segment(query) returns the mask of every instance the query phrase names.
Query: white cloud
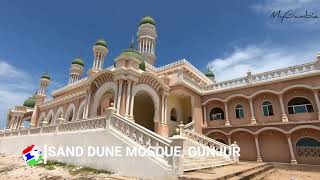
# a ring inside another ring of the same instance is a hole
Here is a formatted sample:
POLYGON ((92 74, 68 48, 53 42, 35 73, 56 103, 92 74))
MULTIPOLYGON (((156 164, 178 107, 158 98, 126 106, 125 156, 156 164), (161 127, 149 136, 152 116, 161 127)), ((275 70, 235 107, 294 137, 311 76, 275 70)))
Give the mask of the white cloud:
POLYGON ((315 46, 311 45, 303 47, 297 47, 293 48, 289 47, 276 47, 275 45, 264 43, 266 44, 254 45, 249 45, 242 47, 234 47, 234 49, 223 58, 216 58, 209 62, 207 66, 215 73, 216 78, 218 81, 227 80, 240 77, 245 76, 248 69, 254 73, 258 73, 272 70, 276 69, 309 62, 315 59, 316 54, 318 50, 316 44, 315 46))
POLYGON ((32 95, 35 91, 37 87, 37 86, 36 82, 31 75, 11 65, 5 61, 1 60, 0 61, 0 128, 3 128, 5 126, 7 114, 9 108, 13 108, 16 105, 21 105, 26 98, 32 95))

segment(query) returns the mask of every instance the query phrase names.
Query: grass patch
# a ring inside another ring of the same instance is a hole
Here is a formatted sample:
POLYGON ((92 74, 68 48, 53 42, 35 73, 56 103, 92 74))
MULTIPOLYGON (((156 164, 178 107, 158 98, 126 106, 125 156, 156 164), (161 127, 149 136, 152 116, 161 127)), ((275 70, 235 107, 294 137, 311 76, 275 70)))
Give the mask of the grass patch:
POLYGON ((47 170, 54 170, 56 168, 52 165, 48 165, 43 167, 47 170))
POLYGON ((42 164, 36 165, 42 167, 43 167, 48 170, 53 170, 57 167, 59 167, 67 169, 71 175, 75 175, 85 173, 92 173, 97 174, 101 173, 108 174, 108 175, 112 174, 112 172, 105 170, 100 170, 88 167, 80 167, 70 164, 68 164, 56 161, 49 160, 48 159, 47 164, 42 164))
POLYGON ((99 174, 99 173, 110 174, 108 175, 112 174, 112 172, 105 170, 100 170, 88 167, 79 167, 81 168, 74 169, 70 171, 69 169, 69 172, 71 175, 75 175, 85 173, 90 173, 99 174))

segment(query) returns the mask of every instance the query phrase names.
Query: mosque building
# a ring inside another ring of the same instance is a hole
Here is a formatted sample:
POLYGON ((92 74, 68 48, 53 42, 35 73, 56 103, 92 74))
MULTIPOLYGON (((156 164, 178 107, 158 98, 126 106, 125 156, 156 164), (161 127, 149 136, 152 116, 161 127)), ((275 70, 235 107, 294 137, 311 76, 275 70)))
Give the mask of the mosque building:
POLYGON ((52 99, 46 100, 46 92, 51 80, 50 74, 43 74, 40 79, 39 89, 35 95, 31 95, 23 104, 10 109, 7 116, 6 131, 10 132, 25 129, 24 124, 29 121, 29 129, 89 119, 106 116, 106 109, 113 106, 117 114, 127 120, 140 125, 165 138, 169 138, 176 134, 180 123, 196 132, 228 145, 236 142, 241 148, 240 160, 246 160, 262 162, 282 162, 296 164, 320 164, 320 103, 319 99, 320 79, 320 54, 316 55, 314 60, 307 63, 256 74, 249 72, 245 76, 225 81, 216 81, 214 73, 210 70, 204 73, 184 59, 159 67, 155 67, 157 31, 155 20, 149 15, 140 20, 137 35, 137 42, 133 42, 114 59, 114 65, 110 67, 104 67, 104 60, 108 60, 109 45, 104 39, 100 39, 92 46, 93 54, 92 62, 86 76, 84 73, 84 61, 80 58, 75 58, 71 63, 68 84, 61 88, 55 90, 51 93, 52 99), (66 122, 59 122, 62 118, 66 122))

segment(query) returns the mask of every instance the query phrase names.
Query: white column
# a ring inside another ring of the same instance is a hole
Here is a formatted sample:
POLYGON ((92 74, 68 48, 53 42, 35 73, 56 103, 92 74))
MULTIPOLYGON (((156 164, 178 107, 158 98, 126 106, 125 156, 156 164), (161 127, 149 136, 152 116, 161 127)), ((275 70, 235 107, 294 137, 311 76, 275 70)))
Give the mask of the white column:
POLYGON ((297 164, 297 163, 293 150, 291 138, 291 134, 287 134, 287 139, 289 147, 291 159, 291 164, 297 164))
POLYGON ((249 98, 250 109, 251 113, 251 124, 256 124, 257 123, 255 117, 254 109, 253 106, 253 102, 252 98, 249 98))
POLYGON ((314 90, 313 92, 317 107, 318 115, 318 120, 320 120, 320 103, 318 94, 318 90, 314 90))
POLYGON ((119 115, 120 111, 121 100, 122 92, 122 88, 123 80, 119 80, 119 87, 118 91, 117 106, 117 112, 119 115))
POLYGON ((225 112, 225 125, 228 126, 230 125, 230 122, 228 116, 228 109, 227 102, 224 102, 225 112))
POLYGON ((165 117, 164 120, 164 124, 167 124, 167 97, 166 94, 164 100, 165 104, 164 117, 165 117))
POLYGON ((81 118, 86 119, 87 119, 89 114, 89 110, 91 98, 91 91, 88 90, 86 100, 86 105, 83 113, 83 117, 81 118))
POLYGON ((262 162, 262 160, 260 152, 259 144, 258 135, 254 135, 256 150, 257 158, 257 162, 262 162))
POLYGON ((164 118, 165 115, 164 112, 165 107, 164 103, 165 97, 164 92, 162 95, 161 104, 162 108, 161 109, 161 123, 164 123, 165 116, 164 118))
POLYGON ((130 101, 131 97, 130 99, 131 95, 131 85, 132 81, 131 80, 127 80, 127 97, 126 101, 127 99, 126 106, 126 114, 125 114, 128 118, 129 116, 130 111, 129 113, 130 108, 129 110, 130 106, 130 101))
POLYGON ((131 99, 130 112, 130 118, 132 121, 134 117, 133 116, 133 111, 134 101, 134 97, 133 93, 131 99))
POLYGON ((207 127, 207 118, 206 105, 203 105, 203 126, 206 127, 207 127))
POLYGON ((152 55, 154 52, 154 43, 152 39, 151 50, 152 55))
POLYGON ((287 117, 284 105, 283 98, 283 94, 279 94, 278 96, 281 108, 282 116, 282 122, 288 122, 288 117, 287 117))

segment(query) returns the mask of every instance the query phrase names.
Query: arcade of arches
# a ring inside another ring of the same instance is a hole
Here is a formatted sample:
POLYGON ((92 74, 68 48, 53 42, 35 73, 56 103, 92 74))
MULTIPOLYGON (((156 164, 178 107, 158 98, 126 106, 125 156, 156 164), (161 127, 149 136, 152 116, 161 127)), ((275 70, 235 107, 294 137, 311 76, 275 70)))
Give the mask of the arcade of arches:
POLYGON ((235 142, 239 145, 240 149, 240 160, 264 162, 278 162, 287 163, 312 164, 320 165, 320 134, 319 127, 307 127, 291 131, 285 132, 282 130, 275 128, 265 128, 265 130, 259 130, 259 132, 251 132, 248 130, 235 130, 229 133, 225 133, 219 130, 208 132, 207 136, 219 141, 228 143, 235 142))

